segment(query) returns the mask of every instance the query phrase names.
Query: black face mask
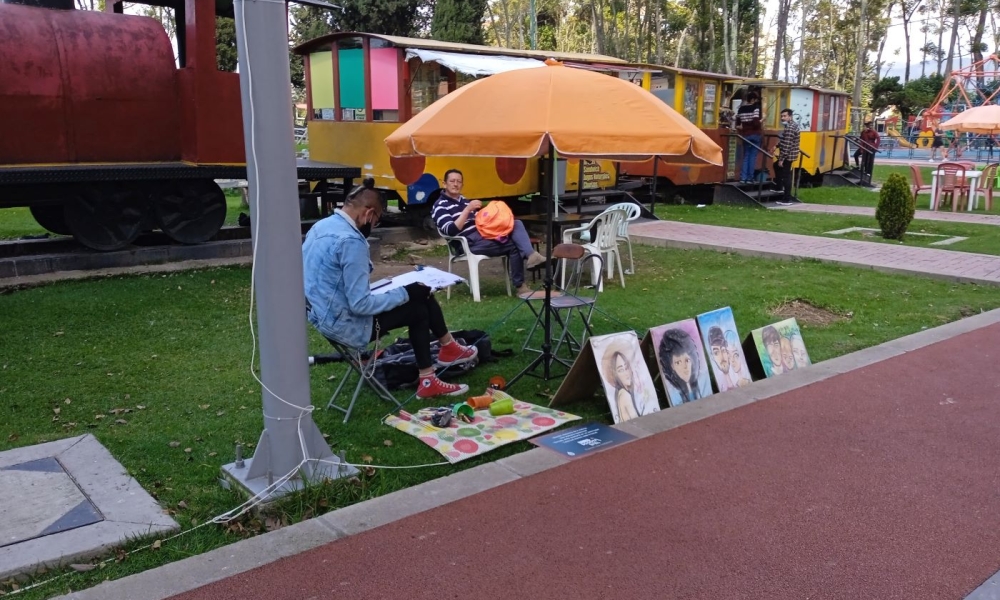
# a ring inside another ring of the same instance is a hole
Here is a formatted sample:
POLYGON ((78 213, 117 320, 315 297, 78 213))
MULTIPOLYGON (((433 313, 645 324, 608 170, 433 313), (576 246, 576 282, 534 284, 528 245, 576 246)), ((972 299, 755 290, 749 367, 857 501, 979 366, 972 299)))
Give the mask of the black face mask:
POLYGON ((372 230, 372 226, 371 223, 367 223, 359 227, 360 232, 366 239, 369 238, 372 230))

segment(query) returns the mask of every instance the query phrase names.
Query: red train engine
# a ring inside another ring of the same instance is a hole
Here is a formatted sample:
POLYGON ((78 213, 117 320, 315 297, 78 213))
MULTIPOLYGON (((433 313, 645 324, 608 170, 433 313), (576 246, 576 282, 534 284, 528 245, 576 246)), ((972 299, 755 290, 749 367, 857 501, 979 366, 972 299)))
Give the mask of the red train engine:
MULTIPOLYGON (((224 223, 227 208, 224 193, 214 180, 246 177, 239 74, 218 70, 215 45, 216 15, 232 16, 232 5, 211 0, 164 0, 176 16, 178 58, 162 25, 152 18, 122 14, 122 3, 109 0, 106 13, 74 10, 65 0, 42 0, 31 6, 7 2, 0 9, 0 207, 28 206, 38 223, 53 233, 72 234, 81 244, 100 251, 125 248, 143 231, 158 228, 178 243, 201 243, 213 237, 224 223)), ((349 179, 361 174, 357 168, 299 161, 299 177, 306 180, 349 179)))

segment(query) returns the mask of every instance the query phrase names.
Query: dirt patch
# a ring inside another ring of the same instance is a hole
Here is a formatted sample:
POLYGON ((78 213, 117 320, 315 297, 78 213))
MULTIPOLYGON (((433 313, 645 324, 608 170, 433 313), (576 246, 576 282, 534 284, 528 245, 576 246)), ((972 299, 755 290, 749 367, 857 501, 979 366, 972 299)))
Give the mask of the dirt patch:
POLYGON ((853 314, 841 315, 813 305, 806 300, 796 299, 781 304, 769 312, 774 316, 782 318, 795 318, 799 325, 824 326, 849 319, 853 314))

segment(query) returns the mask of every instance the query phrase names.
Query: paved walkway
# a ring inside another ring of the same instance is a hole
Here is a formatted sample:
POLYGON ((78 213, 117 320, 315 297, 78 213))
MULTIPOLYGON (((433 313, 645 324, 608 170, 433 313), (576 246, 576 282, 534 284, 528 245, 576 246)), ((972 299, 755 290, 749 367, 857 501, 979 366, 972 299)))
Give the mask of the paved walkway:
MULTIPOLYGON (((1000 215, 991 214, 960 212, 951 212, 924 210, 916 210, 914 220, 924 220, 1000 226, 1000 215)), ((803 203, 789 206, 775 206, 774 210, 785 210, 798 212, 825 213, 867 216, 874 217, 876 211, 875 207, 836 205, 814 204, 803 203)))
POLYGON ((831 238, 668 221, 655 221, 630 226, 630 235, 634 243, 685 249, 706 249, 769 258, 808 258, 845 265, 870 268, 886 272, 925 276, 960 282, 1000 285, 1000 256, 831 238))
MULTIPOLYGON (((995 367, 1000 356, 1000 325, 992 325, 727 411, 661 432, 298 554, 173 597, 177 600, 337 600, 395 598, 699 598, 954 599, 987 597, 975 590, 1000 568, 1000 498, 995 489, 1000 452, 995 367)), ((696 414, 729 397, 731 392, 636 420, 636 428, 696 414)))

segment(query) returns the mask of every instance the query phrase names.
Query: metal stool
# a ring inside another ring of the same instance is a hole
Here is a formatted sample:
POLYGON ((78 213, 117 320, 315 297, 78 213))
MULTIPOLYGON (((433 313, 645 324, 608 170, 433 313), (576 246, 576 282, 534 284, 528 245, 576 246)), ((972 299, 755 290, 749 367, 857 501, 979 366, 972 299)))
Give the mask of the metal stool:
POLYGON ((380 398, 394 404, 397 409, 403 406, 374 375, 375 368, 378 361, 378 356, 372 356, 366 361, 361 357, 361 353, 338 342, 328 339, 329 343, 339 352, 347 363, 348 367, 340 383, 331 397, 327 405, 327 409, 335 409, 345 413, 344 424, 348 421, 352 412, 363 385, 367 384, 380 398), (353 372, 358 374, 359 378, 349 403, 346 407, 336 404, 336 400, 353 372))

